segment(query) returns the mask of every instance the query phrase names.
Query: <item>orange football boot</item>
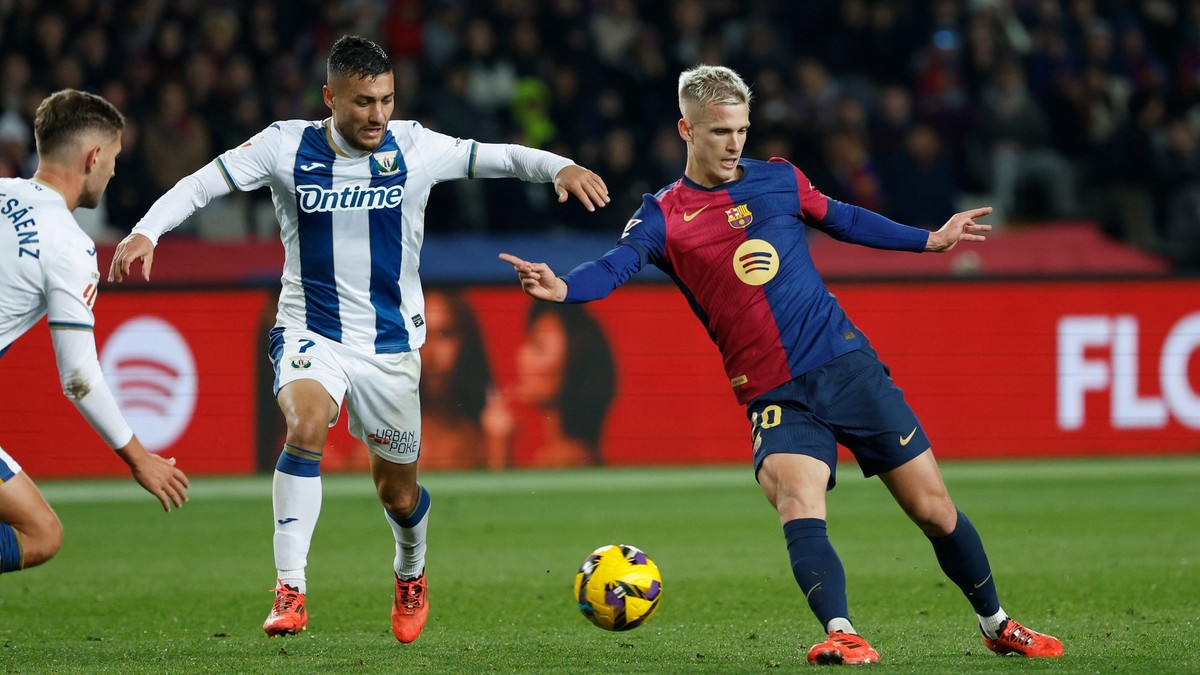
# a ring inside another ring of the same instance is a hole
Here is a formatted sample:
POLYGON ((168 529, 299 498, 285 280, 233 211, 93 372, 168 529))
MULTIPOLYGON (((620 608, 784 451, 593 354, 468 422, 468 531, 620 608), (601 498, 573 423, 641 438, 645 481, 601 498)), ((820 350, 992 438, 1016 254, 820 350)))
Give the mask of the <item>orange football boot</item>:
POLYGON ((860 665, 880 662, 880 655, 861 636, 840 631, 831 631, 828 636, 827 640, 812 647, 809 651, 807 657, 809 664, 818 665, 860 665))
POLYGON ((401 580, 397 575, 395 585, 395 597, 391 615, 393 631, 397 640, 403 643, 411 643, 418 638, 425 624, 428 612, 426 576, 423 571, 420 576, 412 580, 401 580))
POLYGON ((263 629, 268 636, 287 635, 293 635, 306 629, 308 619, 305 602, 305 594, 301 593, 295 588, 285 585, 277 578, 277 586, 273 589, 276 595, 272 610, 263 624, 263 629))
POLYGON ((1016 654, 1024 657, 1035 658, 1055 658, 1063 655, 1063 647, 1060 640, 1052 636, 1033 631, 1023 626, 1009 617, 1002 625, 996 640, 989 639, 985 633, 984 638, 986 646, 995 653, 1003 655, 1008 654, 1016 654))

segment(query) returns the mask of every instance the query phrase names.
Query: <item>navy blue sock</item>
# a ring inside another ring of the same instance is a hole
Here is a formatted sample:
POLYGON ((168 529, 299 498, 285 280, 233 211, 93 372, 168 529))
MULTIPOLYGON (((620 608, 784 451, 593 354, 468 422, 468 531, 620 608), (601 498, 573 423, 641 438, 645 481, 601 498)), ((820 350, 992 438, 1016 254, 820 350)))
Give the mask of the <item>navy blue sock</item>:
POLYGON ((22 569, 22 553, 19 534, 9 525, 0 521, 0 573, 16 571, 22 569))
POLYGON ((1001 609, 989 562, 979 534, 967 516, 959 511, 956 527, 951 534, 940 537, 928 537, 932 544, 939 564, 948 578, 957 585, 980 616, 991 616, 1001 609))
POLYGON ((849 618, 845 571, 842 564, 827 535, 826 522, 822 519, 802 518, 789 521, 783 526, 793 573, 813 612, 825 630, 831 620, 838 617, 849 618))

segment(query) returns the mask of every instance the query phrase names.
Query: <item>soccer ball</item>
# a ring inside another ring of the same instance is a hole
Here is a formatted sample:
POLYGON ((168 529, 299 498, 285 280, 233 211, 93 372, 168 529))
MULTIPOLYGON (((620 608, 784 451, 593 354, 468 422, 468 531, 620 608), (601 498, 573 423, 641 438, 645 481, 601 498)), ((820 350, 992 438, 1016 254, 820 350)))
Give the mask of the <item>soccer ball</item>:
POLYGON ((605 630, 622 631, 633 629, 645 622, 656 611, 662 596, 662 580, 658 567, 644 552, 633 546, 619 544, 601 547, 588 556, 575 577, 574 592, 580 611, 595 625, 605 630))

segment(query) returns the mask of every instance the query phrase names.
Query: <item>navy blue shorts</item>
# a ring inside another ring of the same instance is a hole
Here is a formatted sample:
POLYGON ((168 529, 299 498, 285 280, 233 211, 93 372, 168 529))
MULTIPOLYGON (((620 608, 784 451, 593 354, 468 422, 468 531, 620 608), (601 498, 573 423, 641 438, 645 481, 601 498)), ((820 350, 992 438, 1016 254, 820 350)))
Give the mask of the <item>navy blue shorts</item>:
POLYGON ((746 408, 751 424, 755 476, 766 455, 774 453, 804 454, 822 460, 830 467, 829 490, 836 483, 837 444, 842 444, 852 452, 866 478, 899 467, 930 448, 930 443, 915 414, 891 379, 888 368, 869 345, 839 357, 752 400, 746 408))

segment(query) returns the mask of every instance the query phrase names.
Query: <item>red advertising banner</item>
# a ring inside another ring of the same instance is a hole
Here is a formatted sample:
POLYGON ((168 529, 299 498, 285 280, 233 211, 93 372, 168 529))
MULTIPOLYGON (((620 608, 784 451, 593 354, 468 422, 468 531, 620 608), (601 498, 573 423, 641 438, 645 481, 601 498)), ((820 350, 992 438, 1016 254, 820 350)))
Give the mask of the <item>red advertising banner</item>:
MULTIPOLYGON (((263 313, 273 294, 262 290, 191 292, 119 292, 103 291, 98 301, 95 334, 102 370, 131 427, 149 450, 177 459, 179 466, 189 473, 245 473, 255 469, 257 369, 270 368, 260 339, 269 324, 263 313)), ((62 392, 49 333, 44 320, 12 345, 0 361, 0 443, 34 479, 48 477, 129 475, 126 467, 102 442, 62 392)))
MULTIPOLYGON (((831 287, 850 317, 868 335, 922 421, 940 457, 977 458, 1200 452, 1200 281, 1065 282, 844 284, 831 287)), ((604 301, 552 311, 521 296, 514 288, 474 288, 462 292, 481 329, 491 382, 476 426, 492 456, 459 461, 438 454, 449 453, 428 430, 439 409, 425 393, 426 433, 422 461, 430 466, 551 466, 589 463, 628 465, 750 462, 749 424, 730 391, 715 347, 676 289, 666 286, 627 286, 604 301), (581 317, 552 318, 567 309, 586 314, 600 329, 601 341, 581 328, 581 317), (570 403, 595 418, 575 424, 580 433, 567 433, 570 403), (600 426, 598 442, 588 442, 585 431, 600 426), (582 335, 587 347, 572 346, 571 334, 582 335), (605 397, 611 378, 613 394, 605 397)), ((441 290, 430 290, 431 339, 424 356, 427 380, 440 320, 435 310, 441 290)), ((450 335, 461 338, 462 325, 455 325, 450 335)))
MULTIPOLYGON (((1147 281, 894 283, 835 284, 831 288, 854 322, 868 335, 919 416, 940 458, 1066 457, 1079 455, 1200 453, 1200 280, 1147 281)), ((423 443, 421 461, 423 470, 478 468, 717 463, 750 463, 749 423, 729 388, 715 347, 674 286, 630 284, 601 302, 576 307, 532 302, 514 285, 427 289, 428 344, 422 350, 423 443)), ((102 365, 123 409, 144 442, 195 475, 270 469, 280 449, 284 433, 270 393, 271 370, 265 356, 265 333, 273 318, 274 291, 264 290, 130 292, 109 290, 100 295, 97 333, 102 365)), ((43 323, 18 341, 0 361, 0 444, 36 478, 81 475, 125 475, 124 467, 103 445, 61 393, 47 330, 43 323)), ((344 413, 326 448, 325 471, 365 469, 368 451, 347 433, 344 413)))

